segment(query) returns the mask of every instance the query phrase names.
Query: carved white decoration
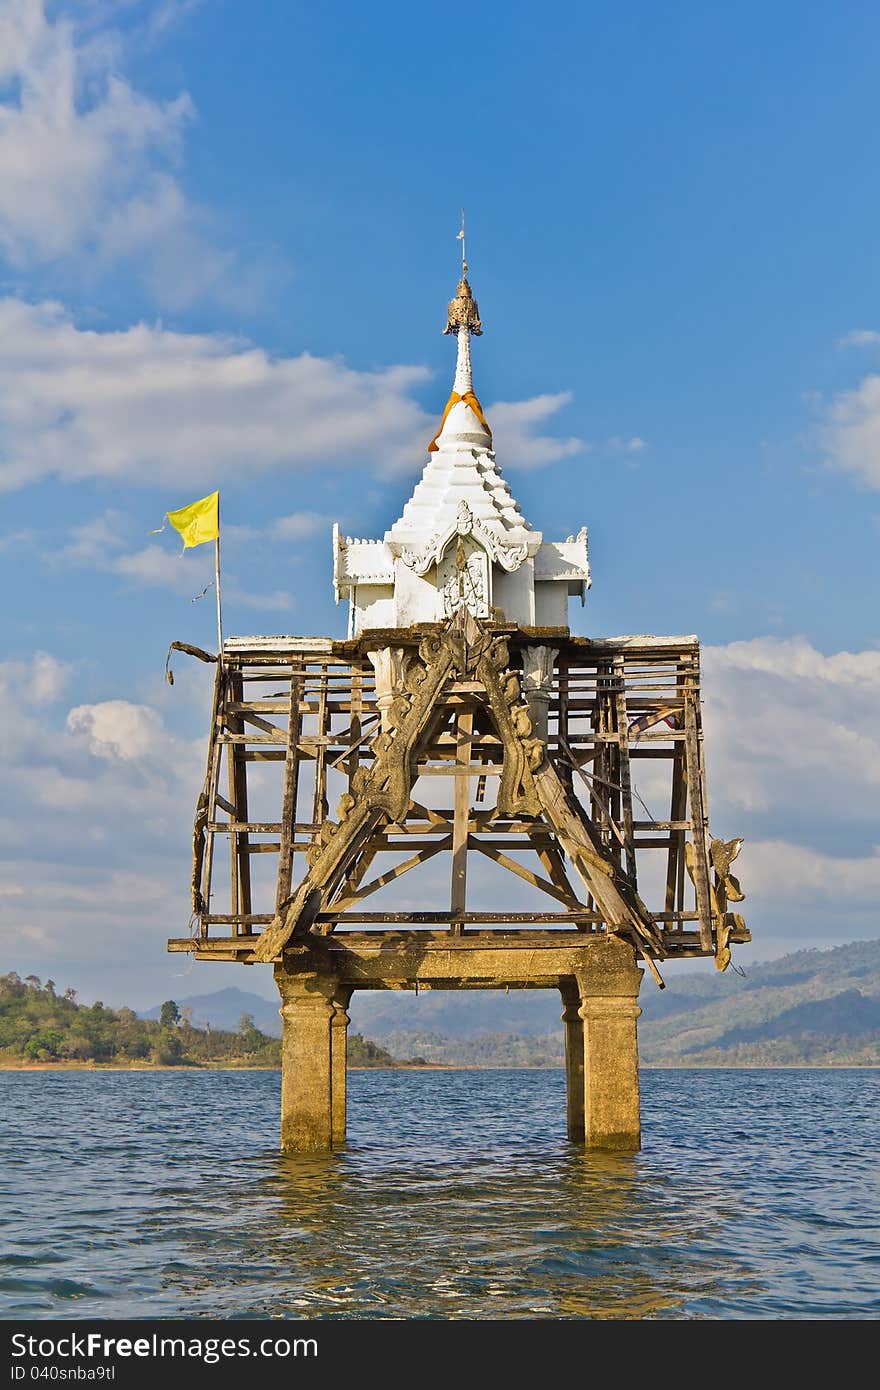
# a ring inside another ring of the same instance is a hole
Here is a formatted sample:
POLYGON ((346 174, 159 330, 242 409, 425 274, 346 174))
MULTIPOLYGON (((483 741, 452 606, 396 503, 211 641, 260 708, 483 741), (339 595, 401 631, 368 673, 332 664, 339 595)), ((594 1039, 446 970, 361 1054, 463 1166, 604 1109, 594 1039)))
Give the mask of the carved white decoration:
POLYGON ((505 546, 494 532, 485 527, 473 513, 467 501, 461 500, 454 521, 442 532, 432 538, 420 549, 406 547, 400 551, 400 559, 417 574, 424 575, 433 563, 438 565, 451 541, 457 536, 474 536, 495 563, 508 572, 515 572, 527 557, 529 549, 528 544, 505 546))
POLYGON ((489 616, 488 560, 486 554, 479 549, 472 549, 466 558, 465 568, 459 570, 455 551, 449 551, 443 558, 438 567, 438 582, 442 593, 444 616, 449 617, 464 606, 474 617, 485 618, 489 616))
POLYGON ((404 649, 399 647, 384 647, 367 652, 375 672, 376 682, 376 701, 380 714, 382 731, 388 731, 388 712, 397 693, 402 689, 403 679, 403 665, 404 649))

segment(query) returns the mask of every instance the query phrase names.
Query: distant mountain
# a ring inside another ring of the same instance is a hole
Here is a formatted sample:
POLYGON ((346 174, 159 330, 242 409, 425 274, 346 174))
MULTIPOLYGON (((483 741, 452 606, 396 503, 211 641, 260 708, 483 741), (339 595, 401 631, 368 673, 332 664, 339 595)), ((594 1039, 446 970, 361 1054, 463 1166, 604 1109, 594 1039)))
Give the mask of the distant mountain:
MULTIPOLYGON (((639 1025, 640 1058, 648 1065, 746 1065, 812 1063, 880 1064, 880 940, 797 952, 780 959, 722 973, 711 967, 679 973, 671 965, 664 972, 668 987, 660 992, 646 975, 639 1000, 643 1012, 639 1025)), ((428 1060, 490 1065, 547 1065, 562 1061, 563 1040, 560 999, 556 991, 419 991, 356 991, 349 1009, 353 1028, 400 1056, 421 1056, 428 1060)), ((277 1005, 261 997, 232 987, 215 993, 175 1000, 180 1008, 191 1008, 196 1025, 236 1029, 242 1014, 251 1014, 258 1028, 275 1037, 281 1033, 277 1005)), ((142 1017, 159 1017, 160 1004, 142 1017)))
MULTIPOLYGON (((812 1063, 880 1064, 880 941, 867 941, 824 950, 804 950, 767 963, 719 972, 712 966, 680 973, 671 965, 663 971, 668 987, 660 992, 646 975, 640 995, 639 1049, 642 1062, 649 1065, 748 1065, 812 1063)), ((427 992, 392 996, 379 993, 355 995, 350 1010, 359 1027, 398 1055, 420 1055, 432 1061, 546 1065, 562 1059, 563 1043, 559 996, 550 991, 497 992, 475 995, 467 991, 457 994, 427 992)))
POLYGON ((669 1065, 880 1064, 880 941, 869 941, 828 949, 802 951, 753 968, 742 975, 734 971, 692 977, 677 998, 643 1001, 644 1013, 640 1028, 640 1054, 643 1062, 669 1065))
MULTIPOLYGON (((252 1016, 255 1026, 268 1036, 281 1037, 281 1020, 279 1014, 279 1003, 270 1002, 262 996, 233 987, 229 987, 213 993, 179 998, 174 1001, 181 1010, 191 1010, 191 1021, 194 1027, 203 1028, 209 1025, 212 1029, 237 1030, 242 1016, 246 1014, 252 1016)), ((161 1011, 161 1002, 149 1010, 140 1012, 139 1017, 146 1019, 158 1019, 161 1011)))

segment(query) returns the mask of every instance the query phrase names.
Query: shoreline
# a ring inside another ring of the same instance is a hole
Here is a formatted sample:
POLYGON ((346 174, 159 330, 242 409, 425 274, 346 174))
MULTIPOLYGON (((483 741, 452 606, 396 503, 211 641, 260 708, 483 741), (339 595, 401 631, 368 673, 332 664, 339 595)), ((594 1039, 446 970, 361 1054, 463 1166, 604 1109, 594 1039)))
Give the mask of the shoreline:
MULTIPOLYGON (((21 1061, 0 1059, 0 1072, 172 1072, 188 1074, 216 1071, 257 1072, 281 1072, 281 1066, 235 1064, 228 1061, 178 1065, 110 1062, 106 1063, 66 1061, 21 1061)), ((833 1070, 837 1069, 870 1070, 880 1068, 880 1063, 870 1062, 740 1063, 718 1063, 702 1065, 686 1062, 676 1063, 640 1063, 640 1071, 717 1070, 833 1070)), ((403 1062, 394 1065, 376 1066, 348 1065, 348 1071, 383 1071, 387 1070, 413 1072, 438 1071, 473 1071, 516 1070, 531 1072, 546 1070, 564 1071, 564 1063, 536 1066, 513 1066, 508 1064, 422 1063, 415 1065, 403 1062)))

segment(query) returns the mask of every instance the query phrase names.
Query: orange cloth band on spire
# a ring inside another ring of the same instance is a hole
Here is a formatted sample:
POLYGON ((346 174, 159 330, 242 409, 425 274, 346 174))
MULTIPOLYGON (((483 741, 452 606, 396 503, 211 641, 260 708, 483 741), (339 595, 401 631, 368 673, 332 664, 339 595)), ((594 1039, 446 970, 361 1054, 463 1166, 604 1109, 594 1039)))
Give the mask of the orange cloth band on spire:
POLYGON ((442 431, 449 413, 456 402, 462 401, 470 407, 488 434, 491 443, 492 433, 483 413, 481 405, 476 395, 472 390, 461 395, 453 390, 448 400, 437 432, 428 447, 428 452, 437 451, 439 447, 437 441, 442 431))

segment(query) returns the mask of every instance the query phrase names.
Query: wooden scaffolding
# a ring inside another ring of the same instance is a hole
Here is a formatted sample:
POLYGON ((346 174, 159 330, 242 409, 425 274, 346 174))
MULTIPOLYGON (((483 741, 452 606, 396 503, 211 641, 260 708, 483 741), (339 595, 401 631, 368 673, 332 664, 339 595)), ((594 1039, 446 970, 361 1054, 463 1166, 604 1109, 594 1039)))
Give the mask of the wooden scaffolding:
POLYGON ((206 774, 194 826, 191 935, 170 940, 167 946, 205 960, 278 961, 288 946, 331 936, 351 944, 410 940, 492 945, 587 944, 602 933, 627 938, 661 985, 658 961, 711 955, 725 969, 732 943, 751 939, 742 917, 728 906, 743 896, 730 867, 741 842, 717 839, 710 832, 701 720, 699 643, 695 637, 579 638, 562 629, 513 628, 460 615, 445 624, 368 633, 349 640, 288 637, 228 638, 217 666, 206 774), (528 678, 529 659, 544 652, 544 684, 528 678), (495 866, 495 881, 475 871, 476 864, 495 866))

